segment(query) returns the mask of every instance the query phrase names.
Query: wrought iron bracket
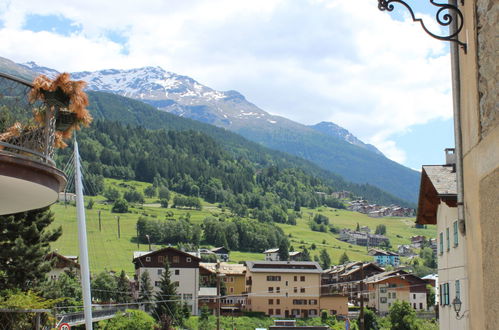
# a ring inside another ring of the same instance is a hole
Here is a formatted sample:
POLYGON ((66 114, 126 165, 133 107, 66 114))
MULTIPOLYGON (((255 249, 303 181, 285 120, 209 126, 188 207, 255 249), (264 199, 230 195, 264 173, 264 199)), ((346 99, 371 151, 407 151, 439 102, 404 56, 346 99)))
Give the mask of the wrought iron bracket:
MULTIPOLYGON (((454 29, 451 29, 447 35, 441 35, 433 33, 428 29, 421 18, 416 18, 413 10, 404 0, 378 0, 378 8, 382 11, 386 11, 390 12, 394 10, 394 4, 400 4, 407 8, 414 22, 419 22, 424 31, 432 37, 439 40, 454 42, 460 45, 466 54, 467 48, 467 44, 459 40, 458 36, 464 25, 464 19, 463 14, 457 6, 449 4, 444 4, 438 3, 434 0, 430 0, 431 4, 439 8, 435 15, 436 20, 439 25, 451 27, 455 20, 454 29)), ((461 0, 461 4, 464 4, 464 0, 461 0)))

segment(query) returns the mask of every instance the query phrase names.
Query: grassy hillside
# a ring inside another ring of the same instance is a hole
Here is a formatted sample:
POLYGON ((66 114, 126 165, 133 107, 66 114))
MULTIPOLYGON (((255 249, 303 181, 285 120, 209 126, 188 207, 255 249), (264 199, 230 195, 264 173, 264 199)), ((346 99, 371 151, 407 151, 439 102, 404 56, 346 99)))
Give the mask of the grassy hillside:
MULTIPOLYGON (((140 215, 144 214, 164 220, 167 211, 173 212, 176 219, 189 213, 191 222, 201 224, 204 218, 210 215, 218 215, 229 212, 219 208, 215 205, 204 202, 202 211, 160 208, 155 199, 146 199, 146 203, 142 206, 131 208, 129 213, 121 214, 111 213, 111 206, 104 203, 105 198, 101 196, 91 198, 96 202, 91 210, 86 210, 90 265, 92 272, 97 272, 105 269, 117 271, 123 269, 130 275, 134 274, 132 261, 133 251, 140 250, 147 250, 149 246, 142 244, 137 248, 136 238, 136 222, 140 215), (99 210, 101 214, 102 229, 100 232, 98 218, 99 210), (117 216, 120 216, 120 239, 118 235, 117 216)), ((324 248, 328 251, 332 258, 333 263, 337 264, 341 254, 346 251, 351 260, 370 260, 365 247, 347 244, 338 240, 336 235, 329 233, 312 232, 308 226, 309 219, 314 214, 319 212, 329 217, 331 223, 341 228, 355 228, 358 222, 361 226, 369 226, 373 231, 378 224, 385 224, 387 228, 387 235, 395 248, 398 244, 408 244, 410 236, 419 234, 429 237, 436 237, 436 232, 434 228, 426 229, 419 229, 413 228, 414 218, 370 218, 360 213, 323 207, 314 210, 302 208, 302 218, 297 218, 297 225, 278 224, 289 237, 292 246, 298 251, 303 244, 308 248, 312 256, 318 255, 320 250, 324 248), (318 247, 314 250, 310 249, 312 244, 318 247)), ((60 203, 52 206, 52 210, 55 214, 55 221, 51 226, 63 226, 63 236, 51 246, 64 255, 79 255, 77 235, 76 210, 74 206, 60 203)), ((106 179, 106 186, 113 186, 122 191, 126 189, 124 185, 134 186, 139 190, 144 189, 147 184, 142 182, 106 179)), ((263 255, 258 253, 231 251, 231 260, 235 262, 247 260, 263 260, 263 255)), ((154 244, 152 248, 160 248, 154 244)), ((91 197, 86 197, 86 203, 91 197)))

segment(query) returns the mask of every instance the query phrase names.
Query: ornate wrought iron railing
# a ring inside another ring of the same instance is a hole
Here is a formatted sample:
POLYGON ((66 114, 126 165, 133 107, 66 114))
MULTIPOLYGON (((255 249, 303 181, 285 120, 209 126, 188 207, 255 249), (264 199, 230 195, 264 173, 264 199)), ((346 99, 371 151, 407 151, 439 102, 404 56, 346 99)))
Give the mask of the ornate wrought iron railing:
POLYGON ((52 158, 54 153, 54 142, 56 122, 54 112, 58 111, 59 105, 55 102, 30 102, 28 95, 33 87, 31 83, 7 74, 0 73, 0 153, 14 154, 18 157, 54 165, 52 158), (35 112, 37 115, 38 120, 35 120, 35 112))

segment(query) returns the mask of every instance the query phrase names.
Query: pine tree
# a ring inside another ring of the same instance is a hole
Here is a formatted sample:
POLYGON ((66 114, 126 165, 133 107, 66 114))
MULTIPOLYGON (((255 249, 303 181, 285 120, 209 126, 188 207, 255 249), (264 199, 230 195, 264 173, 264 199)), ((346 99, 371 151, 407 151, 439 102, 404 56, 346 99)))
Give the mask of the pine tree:
POLYGON ((44 208, 36 210, 18 213, 10 215, 0 216, 0 263, 2 276, 0 276, 0 288, 5 289, 11 289, 16 288, 24 291, 28 289, 32 289, 44 280, 47 273, 51 267, 50 261, 44 259, 49 252, 50 248, 49 244, 56 241, 61 235, 62 231, 61 227, 54 230, 47 230, 48 226, 53 222, 54 217, 48 208, 44 208))
POLYGON ((324 248, 320 253, 321 266, 324 270, 329 268, 331 264, 331 259, 328 253, 324 248))
POLYGON ((128 303, 132 301, 132 294, 130 288, 130 283, 128 279, 126 277, 124 270, 122 270, 118 279, 117 280, 117 294, 115 300, 116 302, 123 303, 128 303))
POLYGON ((171 329, 175 325, 180 325, 182 321, 181 305, 178 300, 175 283, 171 282, 169 266, 168 262, 165 262, 165 266, 160 280, 159 291, 155 295, 155 299, 157 302, 155 306, 155 316, 161 325, 161 329, 167 330, 171 329))
POLYGON ((341 256, 339 262, 340 265, 345 264, 350 261, 350 260, 347 254, 346 253, 345 251, 341 256))
POLYGON ((279 260, 284 261, 290 260, 289 259, 289 249, 287 240, 283 239, 280 244, 278 254, 279 252, 279 260))
MULTIPOLYGON (((153 289, 148 271, 146 271, 141 275, 140 279, 140 283, 139 300, 141 302, 147 301, 151 301, 153 297, 153 289)), ((149 303, 145 305, 145 311, 148 312, 150 311, 151 304, 149 303)))
POLYGON ((302 261, 311 261, 311 257, 309 252, 307 248, 305 246, 302 251, 301 258, 302 261))

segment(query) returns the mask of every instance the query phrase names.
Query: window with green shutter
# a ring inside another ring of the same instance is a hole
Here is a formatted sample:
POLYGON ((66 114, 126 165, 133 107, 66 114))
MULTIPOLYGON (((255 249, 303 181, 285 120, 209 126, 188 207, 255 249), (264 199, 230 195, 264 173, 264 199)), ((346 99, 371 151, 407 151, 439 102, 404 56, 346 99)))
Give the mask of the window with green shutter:
POLYGON ((458 221, 456 221, 453 223, 454 239, 454 247, 457 247, 458 245, 458 221))
POLYGON ((443 254, 444 249, 443 246, 443 232, 441 232, 439 236, 439 238, 440 254, 443 254))
POLYGON ((448 227, 446 228, 445 229, 445 236, 447 243, 447 251, 451 250, 450 249, 450 234, 449 227, 448 227))

